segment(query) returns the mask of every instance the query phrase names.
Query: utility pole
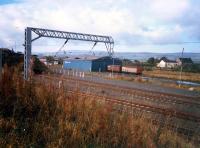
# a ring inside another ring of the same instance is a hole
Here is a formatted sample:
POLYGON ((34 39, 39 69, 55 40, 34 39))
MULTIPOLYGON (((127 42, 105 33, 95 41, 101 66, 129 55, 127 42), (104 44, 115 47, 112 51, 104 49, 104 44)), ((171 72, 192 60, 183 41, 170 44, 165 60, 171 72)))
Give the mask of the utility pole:
POLYGON ((112 57, 113 62, 112 65, 112 77, 113 79, 113 74, 114 62, 114 57, 112 57))
POLYGON ((183 57, 184 47, 182 50, 181 56, 181 60, 180 58, 181 62, 181 66, 180 75, 179 87, 181 87, 182 80, 182 76, 183 64, 183 57))

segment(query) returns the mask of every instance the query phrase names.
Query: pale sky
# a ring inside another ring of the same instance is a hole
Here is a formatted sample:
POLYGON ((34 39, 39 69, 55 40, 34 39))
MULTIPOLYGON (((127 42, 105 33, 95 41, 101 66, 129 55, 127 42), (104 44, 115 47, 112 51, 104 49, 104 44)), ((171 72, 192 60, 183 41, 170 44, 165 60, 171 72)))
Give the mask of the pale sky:
MULTIPOLYGON (((200 42, 200 0, 0 0, 0 47, 13 47, 15 50, 15 43, 17 51, 24 51, 22 45, 24 41, 24 30, 27 26, 61 30, 66 31, 105 35, 109 35, 113 37, 115 41, 115 51, 142 52, 180 52, 184 46, 186 52, 200 52, 200 43, 192 43, 195 42, 200 42)), ((65 40, 45 39, 41 39, 33 43, 33 50, 36 52, 56 52, 65 40)), ((70 41, 65 48, 67 50, 91 50, 93 43, 88 43, 77 41, 70 41)), ((98 45, 95 50, 106 50, 103 45, 98 45)))

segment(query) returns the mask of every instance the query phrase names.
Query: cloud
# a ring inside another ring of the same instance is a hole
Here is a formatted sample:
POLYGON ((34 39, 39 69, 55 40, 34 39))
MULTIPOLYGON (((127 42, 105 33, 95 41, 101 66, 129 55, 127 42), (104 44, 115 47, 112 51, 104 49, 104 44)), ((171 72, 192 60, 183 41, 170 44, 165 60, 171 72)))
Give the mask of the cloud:
POLYGON ((168 1, 160 0, 152 0, 150 4, 150 13, 157 19, 159 19, 166 22, 166 21, 170 21, 178 18, 182 18, 183 14, 189 10, 190 6, 189 0, 166 0, 168 1))
MULTIPOLYGON (((200 2, 196 2, 195 0, 134 0, 84 0, 44 0, 40 1, 36 0, 18 0, 17 2, 0 6, 0 43, 4 46, 11 44, 11 42, 16 41, 20 49, 24 41, 24 30, 26 26, 38 27, 45 28, 87 33, 109 35, 113 36, 117 45, 125 45, 129 47, 139 44, 143 44, 149 43, 157 45, 168 44, 175 42, 182 42, 189 39, 200 40, 199 31, 200 20, 196 19, 200 16, 200 11, 197 6, 200 2)), ((33 44, 56 44, 57 42, 53 41, 41 40, 44 42, 38 41, 33 44)))

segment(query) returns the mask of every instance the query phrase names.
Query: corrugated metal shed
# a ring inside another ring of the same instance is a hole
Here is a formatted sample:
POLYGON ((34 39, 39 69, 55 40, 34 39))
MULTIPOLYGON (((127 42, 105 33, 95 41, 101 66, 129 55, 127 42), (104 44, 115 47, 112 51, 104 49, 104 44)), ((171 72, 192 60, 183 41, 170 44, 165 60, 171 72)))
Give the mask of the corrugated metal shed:
POLYGON ((103 72, 107 71, 107 66, 110 65, 122 65, 122 61, 121 60, 117 58, 105 57, 100 57, 102 58, 97 58, 99 59, 92 60, 92 71, 96 71, 103 72))
POLYGON ((93 58, 89 59, 91 58, 86 59, 88 58, 76 59, 68 59, 64 61, 64 69, 73 69, 83 71, 90 71, 99 72, 103 72, 107 71, 107 66, 110 65, 122 65, 122 61, 116 58, 107 57, 103 57, 99 58, 95 57, 97 58, 93 58))
POLYGON ((70 69, 83 71, 87 72, 91 71, 92 63, 92 61, 91 60, 77 59, 70 59, 65 61, 64 62, 64 66, 63 64, 64 69, 70 69))

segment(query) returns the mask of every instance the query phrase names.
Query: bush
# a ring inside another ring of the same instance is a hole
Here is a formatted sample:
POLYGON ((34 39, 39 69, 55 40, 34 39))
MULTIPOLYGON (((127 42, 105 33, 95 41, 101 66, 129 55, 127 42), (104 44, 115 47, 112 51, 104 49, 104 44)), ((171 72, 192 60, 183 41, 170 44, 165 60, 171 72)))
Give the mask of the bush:
POLYGON ((152 57, 148 59, 147 62, 147 63, 153 67, 154 65, 155 67, 158 62, 159 64, 159 59, 157 59, 153 57, 152 57))
POLYGON ((40 74, 47 71, 47 69, 46 65, 41 62, 40 61, 37 57, 34 57, 33 68, 33 72, 36 74, 40 74))
MULTIPOLYGON (((197 64, 193 63, 195 64, 189 64, 183 65, 182 69, 183 67, 182 71, 185 72, 199 73, 200 73, 200 64, 196 63, 197 64)), ((176 71, 180 71, 181 69, 180 65, 179 67, 177 67, 171 70, 176 71)))
POLYGON ((200 73, 200 64, 193 64, 189 65, 184 65, 183 68, 184 73, 185 72, 189 72, 200 73))

